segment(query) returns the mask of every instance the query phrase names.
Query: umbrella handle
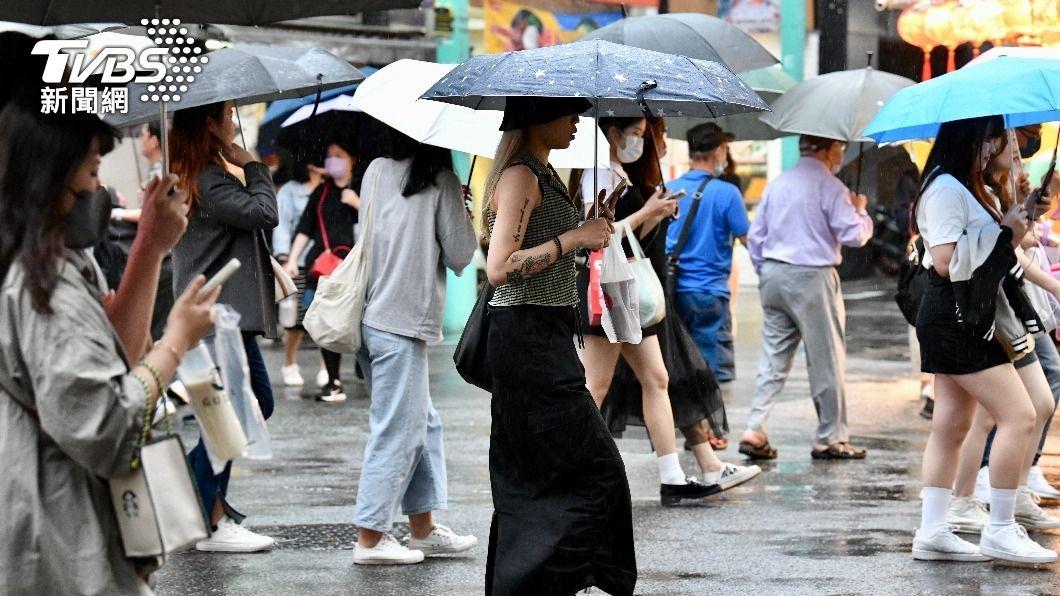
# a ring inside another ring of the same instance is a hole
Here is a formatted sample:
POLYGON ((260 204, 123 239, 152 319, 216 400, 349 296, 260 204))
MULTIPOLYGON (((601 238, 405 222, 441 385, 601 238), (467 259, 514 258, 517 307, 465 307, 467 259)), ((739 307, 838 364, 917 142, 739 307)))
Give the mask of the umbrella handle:
POLYGON ((315 116, 320 103, 322 92, 322 82, 323 74, 319 72, 316 77, 317 79, 317 87, 316 94, 314 102, 313 109, 309 117, 310 118, 315 116))

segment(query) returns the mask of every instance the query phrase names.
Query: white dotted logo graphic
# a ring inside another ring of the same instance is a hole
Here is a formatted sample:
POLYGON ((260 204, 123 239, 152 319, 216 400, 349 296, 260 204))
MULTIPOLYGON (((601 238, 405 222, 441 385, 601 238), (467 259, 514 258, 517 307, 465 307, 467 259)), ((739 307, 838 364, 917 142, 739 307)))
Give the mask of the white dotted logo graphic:
POLYGON ((190 36, 187 27, 182 27, 180 19, 142 19, 140 23, 147 28, 147 34, 157 46, 167 48, 170 53, 166 59, 168 73, 161 82, 147 86, 147 92, 140 96, 141 101, 153 101, 180 102, 183 93, 187 92, 189 83, 193 83, 197 74, 201 73, 203 64, 208 63, 209 57, 202 54, 202 48, 194 45, 195 39, 190 36))

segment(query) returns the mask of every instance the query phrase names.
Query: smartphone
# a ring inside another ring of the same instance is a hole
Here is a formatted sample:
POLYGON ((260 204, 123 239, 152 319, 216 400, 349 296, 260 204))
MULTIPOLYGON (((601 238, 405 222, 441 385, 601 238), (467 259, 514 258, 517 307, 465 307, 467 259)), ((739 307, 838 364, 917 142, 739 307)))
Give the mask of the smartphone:
POLYGON ((664 196, 665 200, 678 200, 686 196, 687 192, 684 188, 678 191, 665 197, 664 196))
POLYGON ((619 198, 624 195, 628 182, 624 179, 620 179, 614 190, 611 194, 611 198, 607 204, 608 209, 613 212, 619 198))
POLYGON ((237 258, 233 258, 227 263, 211 278, 205 284, 196 295, 196 301, 201 301, 211 292, 216 288, 226 282, 241 266, 241 262, 237 258))

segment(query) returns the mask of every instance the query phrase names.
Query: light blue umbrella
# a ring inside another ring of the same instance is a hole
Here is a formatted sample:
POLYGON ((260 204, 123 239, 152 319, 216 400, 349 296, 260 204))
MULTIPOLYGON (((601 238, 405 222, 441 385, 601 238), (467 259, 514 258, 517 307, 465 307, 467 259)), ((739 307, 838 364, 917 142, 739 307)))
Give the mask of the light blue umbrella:
POLYGON ((999 115, 1004 117, 1007 128, 1060 120, 1060 60, 1032 59, 1003 56, 987 62, 969 65, 956 71, 899 91, 884 105, 865 131, 865 135, 881 143, 935 137, 941 123, 964 119, 999 115))

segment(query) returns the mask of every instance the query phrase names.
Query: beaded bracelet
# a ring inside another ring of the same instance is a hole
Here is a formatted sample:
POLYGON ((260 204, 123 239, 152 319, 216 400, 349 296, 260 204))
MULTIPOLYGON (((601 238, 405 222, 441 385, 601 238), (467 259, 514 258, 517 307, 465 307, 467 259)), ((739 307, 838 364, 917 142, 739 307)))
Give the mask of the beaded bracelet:
POLYGON ((140 384, 144 390, 146 397, 144 420, 141 430, 137 448, 135 451, 133 459, 130 464, 131 469, 135 469, 139 468, 141 464, 139 447, 143 446, 146 443, 150 429, 150 424, 153 412, 153 408, 148 406, 152 400, 152 394, 147 382, 139 375, 135 373, 130 373, 140 384))
POLYGON ((161 376, 157 369, 145 359, 143 359, 137 364, 149 371, 155 381, 159 397, 164 391, 165 384, 163 384, 161 376))
POLYGON ((557 261, 561 260, 563 256, 562 244, 557 235, 552 238, 552 239, 556 246, 557 250, 557 261))

